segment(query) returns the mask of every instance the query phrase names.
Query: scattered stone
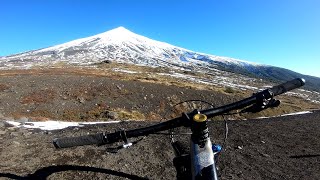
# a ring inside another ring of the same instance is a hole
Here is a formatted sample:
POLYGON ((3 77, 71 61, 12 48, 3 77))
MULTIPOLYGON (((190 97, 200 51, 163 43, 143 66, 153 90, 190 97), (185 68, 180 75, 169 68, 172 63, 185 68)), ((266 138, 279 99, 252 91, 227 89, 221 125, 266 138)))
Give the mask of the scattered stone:
POLYGON ((240 170, 238 173, 237 171, 237 176, 242 176, 243 174, 242 170, 241 172, 240 170))
POLYGON ((244 149, 243 148, 242 146, 237 146, 236 148, 240 150, 244 149))
POLYGON ((264 153, 260 154, 264 157, 270 157, 270 155, 264 153))
POLYGON ((1 121, 0 122, 0 128, 5 127, 5 123, 1 121))
POLYGON ((118 85, 115 86, 120 90, 123 89, 118 85))
POLYGON ((32 132, 26 132, 28 133, 24 133, 24 136, 29 137, 31 134, 32 136, 32 132))
POLYGON ((20 143, 16 141, 12 141, 12 144, 15 146, 19 146, 20 144, 20 143))
POLYGON ((23 134, 25 134, 29 132, 27 129, 20 129, 20 132, 23 134))
POLYGON ((25 122, 27 123, 23 123, 25 124, 23 125, 34 126, 34 123, 29 122, 25 122))
POLYGON ((118 119, 119 116, 118 113, 112 111, 108 111, 110 112, 107 112, 107 118, 111 119, 115 120, 113 119, 118 119))
POLYGON ((266 142, 265 141, 261 141, 261 143, 265 144, 266 142))
POLYGON ((53 133, 50 131, 41 131, 40 134, 45 135, 51 135, 53 133))
POLYGON ((20 136, 20 133, 18 132, 11 132, 10 135, 16 137, 20 136))
POLYGON ((20 118, 16 121, 23 123, 28 122, 30 120, 26 117, 22 117, 20 118))
POLYGON ((109 60, 105 60, 99 63, 97 64, 109 64, 113 62, 109 60))
POLYGON ((6 134, 6 131, 4 130, 0 130, 0 135, 2 135, 6 134))
POLYGON ((84 103, 85 102, 85 98, 81 97, 79 97, 77 98, 80 103, 84 103))
POLYGON ((11 131, 14 131, 18 128, 14 126, 6 128, 11 131))

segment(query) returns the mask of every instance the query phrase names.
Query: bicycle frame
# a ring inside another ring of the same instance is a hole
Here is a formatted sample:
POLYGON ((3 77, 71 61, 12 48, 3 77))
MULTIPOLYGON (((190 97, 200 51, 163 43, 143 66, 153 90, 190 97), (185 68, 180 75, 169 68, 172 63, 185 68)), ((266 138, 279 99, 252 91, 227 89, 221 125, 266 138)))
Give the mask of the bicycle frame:
POLYGON ((198 144, 192 141, 191 139, 191 147, 190 151, 191 155, 192 179, 197 179, 195 180, 201 179, 216 180, 218 179, 215 161, 215 154, 212 149, 212 144, 209 138, 206 141, 204 146, 202 147, 198 144))
POLYGON ((215 155, 218 151, 214 152, 212 148, 212 143, 209 136, 209 131, 207 125, 207 119, 206 115, 202 114, 201 115, 199 111, 195 110, 190 114, 193 118, 190 124, 190 129, 192 130, 192 134, 190 138, 190 153, 183 152, 183 148, 172 139, 172 145, 176 155, 176 157, 174 160, 174 165, 176 166, 177 174, 177 179, 187 179, 200 180, 198 179, 216 180, 218 179, 215 161, 215 155))

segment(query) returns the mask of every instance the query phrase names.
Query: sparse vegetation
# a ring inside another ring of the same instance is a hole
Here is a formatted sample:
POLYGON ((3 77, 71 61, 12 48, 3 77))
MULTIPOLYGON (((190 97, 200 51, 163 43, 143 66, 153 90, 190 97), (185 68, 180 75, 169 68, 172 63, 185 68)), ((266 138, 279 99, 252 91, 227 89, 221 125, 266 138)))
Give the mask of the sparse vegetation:
POLYGON ((33 104, 47 103, 51 101, 55 98, 56 94, 55 91, 47 89, 43 90, 41 90, 39 91, 33 92, 23 97, 22 98, 21 103, 24 104, 30 104, 35 103, 33 104))
MULTIPOLYGON (((0 81, 0 92, 12 89, 6 92, 6 96, 14 96, 10 99, 18 99, 22 107, 15 105, 18 104, 2 105, 8 115, 10 111, 22 116, 57 119, 73 121, 84 121, 105 120, 109 119, 107 113, 111 111, 118 113, 118 119, 148 119, 152 120, 161 119, 165 112, 173 105, 182 101, 190 99, 199 99, 213 102, 217 105, 221 105, 245 97, 249 96, 255 91, 240 91, 231 87, 221 87, 209 84, 200 84, 196 82, 158 74, 155 72, 166 71, 166 68, 154 68, 115 63, 106 63, 98 68, 94 67, 79 67, 51 68, 20 70, 5 70, 1 71, 0 76, 4 79, 9 79, 19 75, 21 80, 19 87, 17 87, 17 83, 13 81, 0 81), (129 75, 123 72, 113 71, 112 68, 117 68, 137 72, 129 75), (35 113, 40 104, 43 111, 39 111, 35 113), (54 81, 49 79, 54 77, 54 81)), ((319 105, 311 103, 300 98, 289 96, 282 96, 283 102, 280 108, 273 110, 262 112, 265 114, 258 114, 255 116, 269 116, 309 109, 319 109, 319 105)), ((196 75, 203 78, 210 78, 211 76, 201 73, 196 75)), ((185 72, 176 71, 180 74, 185 74, 185 72)), ((243 117, 234 117, 234 119, 240 119, 243 117)), ((264 83, 259 81, 253 83, 264 83)), ((248 115, 243 118, 249 118, 248 115)))
POLYGON ((83 120, 83 118, 80 113, 79 110, 75 109, 74 110, 70 109, 65 109, 67 110, 63 111, 62 115, 62 119, 64 120, 71 121, 76 121, 83 120))
POLYGON ((145 116, 145 115, 138 111, 129 111, 121 110, 118 112, 118 116, 120 120, 139 120, 141 121, 146 119, 145 116))
POLYGON ((227 87, 223 90, 227 93, 232 94, 236 92, 233 88, 228 86, 229 87, 227 87))
POLYGON ((10 88, 8 85, 4 84, 0 84, 0 92, 2 92, 10 88))

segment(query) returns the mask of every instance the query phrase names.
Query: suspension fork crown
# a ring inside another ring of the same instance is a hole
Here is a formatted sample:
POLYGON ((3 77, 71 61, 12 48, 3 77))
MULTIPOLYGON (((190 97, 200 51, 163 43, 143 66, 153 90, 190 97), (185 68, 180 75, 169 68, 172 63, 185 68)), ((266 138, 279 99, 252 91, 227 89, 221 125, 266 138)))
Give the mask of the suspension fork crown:
POLYGON ((191 138, 194 143, 199 145, 200 147, 204 147, 205 143, 209 137, 208 133, 209 133, 207 125, 207 117, 205 114, 201 114, 196 108, 190 115, 192 117, 191 122, 191 129, 192 133, 191 138))

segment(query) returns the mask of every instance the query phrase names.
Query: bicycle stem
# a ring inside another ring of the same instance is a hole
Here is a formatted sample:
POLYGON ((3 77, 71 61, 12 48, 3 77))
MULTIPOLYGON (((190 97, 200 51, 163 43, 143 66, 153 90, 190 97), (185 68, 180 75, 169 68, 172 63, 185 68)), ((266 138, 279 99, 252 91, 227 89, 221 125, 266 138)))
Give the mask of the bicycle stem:
POLYGON ((207 124, 207 115, 201 114, 198 110, 194 110, 190 115, 192 115, 191 121, 190 126, 192 132, 190 144, 191 149, 190 150, 191 159, 192 179, 196 180, 201 179, 205 179, 216 180, 218 179, 216 167, 215 162, 214 153, 212 149, 212 144, 209 136, 209 132, 207 124))

